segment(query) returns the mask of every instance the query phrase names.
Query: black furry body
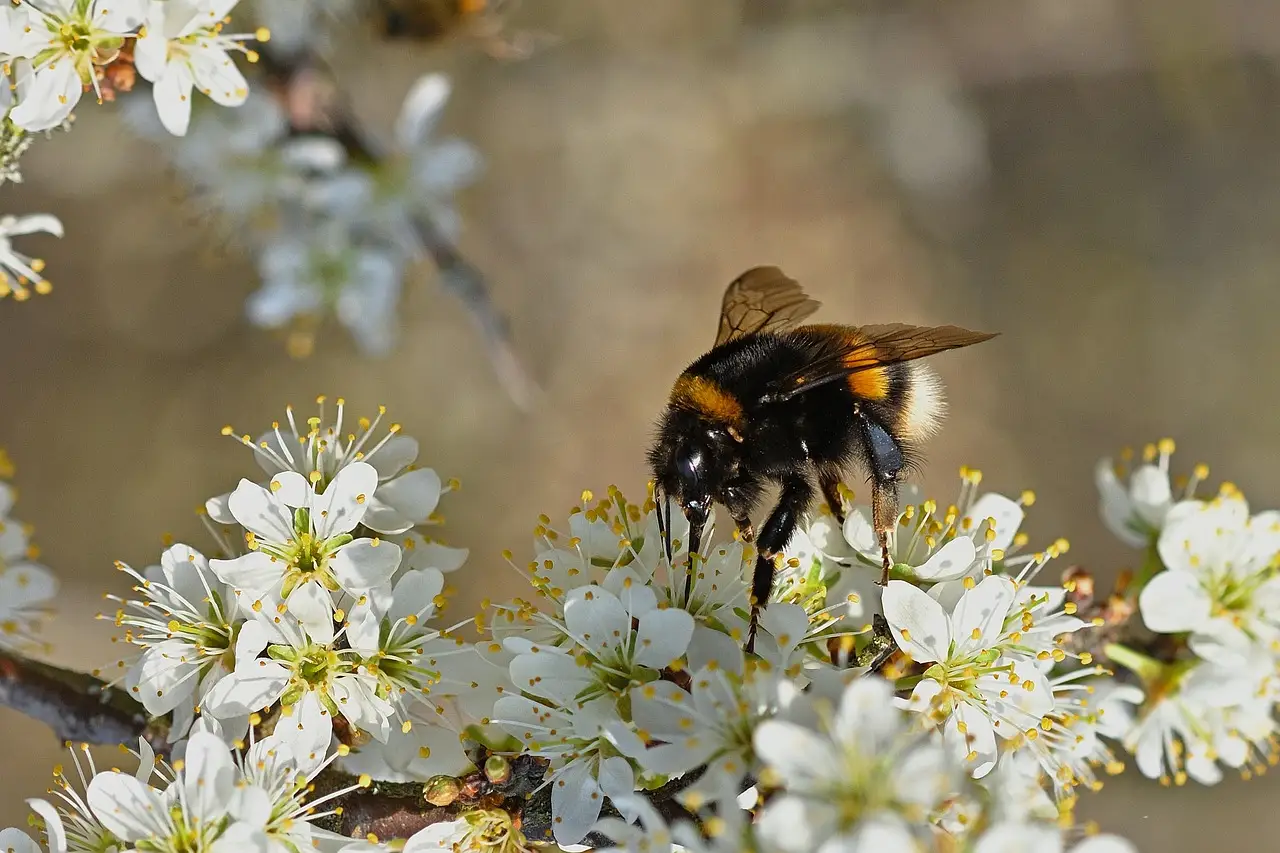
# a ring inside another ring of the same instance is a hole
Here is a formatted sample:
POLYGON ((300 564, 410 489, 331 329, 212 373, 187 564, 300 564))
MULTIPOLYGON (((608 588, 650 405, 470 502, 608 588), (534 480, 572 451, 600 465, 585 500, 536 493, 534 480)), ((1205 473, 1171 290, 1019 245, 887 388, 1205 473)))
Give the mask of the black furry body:
POLYGON ((852 376, 819 379, 794 396, 783 396, 781 380, 804 372, 810 365, 837 362, 850 351, 859 332, 851 326, 801 326, 787 331, 750 333, 720 345, 692 363, 682 375, 659 426, 658 437, 649 457, 661 492, 678 499, 692 522, 690 550, 698 550, 701 524, 712 502, 723 503, 746 538, 753 535, 751 517, 771 482, 781 487, 778 504, 763 523, 756 540, 759 554, 752 585, 753 605, 763 606, 768 601, 774 577, 774 557, 783 550, 820 493, 841 523, 844 519, 838 485, 853 469, 868 472, 877 491, 896 508, 896 480, 916 459, 905 422, 913 386, 912 365, 905 363, 880 365, 852 376), (739 413, 708 389, 714 389, 737 404, 739 413), (694 386, 688 379, 705 380, 694 386))

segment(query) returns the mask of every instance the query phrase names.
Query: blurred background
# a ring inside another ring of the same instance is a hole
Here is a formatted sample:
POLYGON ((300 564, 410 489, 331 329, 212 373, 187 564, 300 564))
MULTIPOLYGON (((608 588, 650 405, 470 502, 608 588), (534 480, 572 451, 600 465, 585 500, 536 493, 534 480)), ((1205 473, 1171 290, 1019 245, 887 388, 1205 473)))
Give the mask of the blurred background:
MULTIPOLYGON (((243 301, 259 282, 236 242, 196 209, 150 144, 138 140, 112 108, 81 105, 74 132, 37 144, 24 160, 26 183, 5 188, 4 213, 53 212, 65 222, 66 238, 33 237, 23 248, 47 259, 55 292, 26 304, 0 303, 0 440, 17 464, 18 508, 64 586, 49 637, 54 661, 88 668, 115 660, 110 623, 92 621, 103 591, 125 589, 111 562, 154 563, 166 534, 205 545, 194 508, 258 470, 249 452, 218 434, 224 422, 256 436, 291 403, 308 414, 315 394, 345 395, 354 414, 383 405, 423 447, 420 461, 464 483, 443 505, 445 542, 473 549, 453 612, 520 588, 498 552, 528 553, 538 513, 560 520, 585 488, 644 492, 643 452, 674 375, 712 343, 723 285, 751 265, 778 264, 824 303, 822 321, 952 323, 1003 333, 995 342, 935 359, 952 401, 947 426, 929 447, 924 486, 942 501, 953 500, 960 464, 981 467, 992 489, 1039 493, 1027 525, 1034 542, 1069 537, 1072 559, 1106 577, 1137 560, 1098 521, 1092 468, 1099 457, 1167 435, 1177 440, 1179 470, 1203 460, 1262 507, 1280 505, 1275 396, 1280 378, 1280 110, 1280 5, 1264 0, 954 0, 944 3, 751 0, 537 1, 518 6, 508 26, 551 36, 527 60, 500 61, 464 37, 382 44, 356 28, 335 46, 339 79, 369 133, 387 135, 409 85, 425 71, 446 71, 455 85, 444 128, 471 141, 488 161, 484 177, 459 198, 464 228, 459 248, 486 276, 524 369, 540 388, 527 412, 507 396, 463 307, 442 289, 430 264, 415 272, 400 308, 401 343, 387 358, 364 357, 339 329, 322 334, 310 359, 289 359, 280 338, 246 324, 243 301)), ((1132 773, 1083 798, 1082 812, 1153 851, 1262 848, 1280 829, 1267 779, 1166 791, 1132 773)), ((8 768, 0 785, 0 826, 21 822, 62 751, 47 730, 0 708, 8 768)))

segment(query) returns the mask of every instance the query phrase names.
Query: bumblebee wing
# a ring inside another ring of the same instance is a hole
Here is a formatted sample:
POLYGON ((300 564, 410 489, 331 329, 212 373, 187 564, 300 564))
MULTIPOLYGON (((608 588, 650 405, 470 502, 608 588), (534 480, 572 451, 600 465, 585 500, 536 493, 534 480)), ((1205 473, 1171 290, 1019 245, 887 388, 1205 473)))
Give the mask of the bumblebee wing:
POLYGON ((842 345, 832 347, 801 369, 779 378, 765 397, 765 402, 779 402, 790 399, 806 391, 860 372, 888 365, 922 358, 941 352, 982 342, 995 337, 996 333, 976 332, 954 326, 927 327, 902 324, 846 327, 842 345))
POLYGON ((787 276, 778 267, 757 267, 742 274, 729 285, 724 294, 716 342, 716 346, 748 334, 769 329, 783 329, 797 324, 820 308, 820 303, 808 297, 797 282, 787 276))

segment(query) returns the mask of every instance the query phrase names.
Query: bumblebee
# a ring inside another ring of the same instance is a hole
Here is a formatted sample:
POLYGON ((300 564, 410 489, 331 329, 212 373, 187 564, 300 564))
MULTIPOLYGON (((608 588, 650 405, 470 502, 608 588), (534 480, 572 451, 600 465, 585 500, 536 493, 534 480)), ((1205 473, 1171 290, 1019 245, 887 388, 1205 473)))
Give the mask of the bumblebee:
MULTIPOLYGON (((758 553, 751 588, 751 620, 747 649, 752 650, 760 611, 769 602, 776 560, 820 492, 840 524, 845 520, 837 485, 855 468, 867 472, 871 486, 873 520, 882 553, 881 585, 887 584, 890 569, 889 536, 898 516, 898 482, 917 463, 920 443, 937 429, 945 408, 940 380, 917 359, 991 339, 995 335, 952 326, 928 327, 899 324, 864 326, 798 325, 821 306, 776 267, 758 267, 739 276, 725 291, 714 348, 691 364, 676 380, 648 457, 655 483, 660 528, 669 560, 671 556, 670 502, 678 502, 690 524, 689 552, 697 553, 712 503, 726 507, 744 541, 755 540, 758 553), (755 536, 751 515, 771 483, 781 488, 778 501, 755 536)), ((692 590, 692 565, 685 586, 686 599, 692 590)))

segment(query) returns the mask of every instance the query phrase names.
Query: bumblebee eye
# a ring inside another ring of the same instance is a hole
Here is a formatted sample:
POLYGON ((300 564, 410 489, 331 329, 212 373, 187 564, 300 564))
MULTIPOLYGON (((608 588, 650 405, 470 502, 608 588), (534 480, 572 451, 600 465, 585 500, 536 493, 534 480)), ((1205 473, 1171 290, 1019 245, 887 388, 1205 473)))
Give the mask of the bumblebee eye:
POLYGON ((696 451, 680 456, 677 461, 677 467, 682 479, 688 482, 699 480, 703 459, 701 452, 696 451))

